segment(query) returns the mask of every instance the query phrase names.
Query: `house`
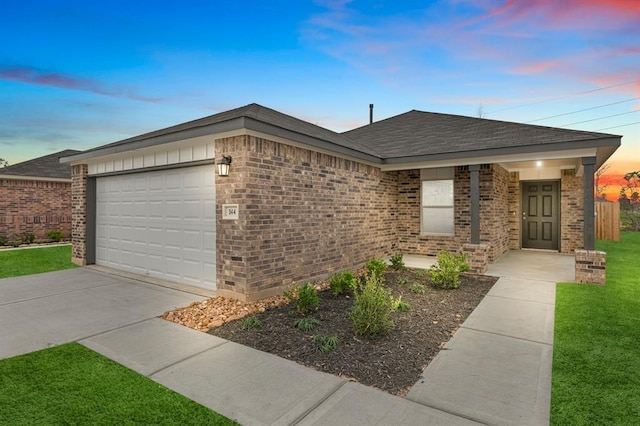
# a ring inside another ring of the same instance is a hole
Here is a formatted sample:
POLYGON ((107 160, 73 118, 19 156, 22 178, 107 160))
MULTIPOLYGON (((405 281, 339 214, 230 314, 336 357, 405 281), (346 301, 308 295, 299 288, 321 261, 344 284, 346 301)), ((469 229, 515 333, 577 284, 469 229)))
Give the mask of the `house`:
POLYGON ((569 253, 594 246, 593 173, 620 146, 621 136, 417 111, 408 112, 340 134, 256 104, 249 105, 92 149, 61 159, 73 167, 73 261, 81 265, 94 264, 195 287, 248 301, 276 294, 293 282, 324 276, 337 270, 363 264, 368 258, 396 253, 434 255, 443 249, 468 252, 473 268, 479 272, 508 250, 531 248, 569 253), (228 176, 217 175, 215 161, 228 168, 228 176))
POLYGON ((34 234, 36 240, 46 240, 48 231, 61 231, 64 238, 71 238, 71 167, 67 164, 60 164, 60 157, 70 156, 80 152, 76 150, 65 150, 48 155, 5 167, 0 169, 0 237, 12 240, 18 239, 25 234, 34 234))

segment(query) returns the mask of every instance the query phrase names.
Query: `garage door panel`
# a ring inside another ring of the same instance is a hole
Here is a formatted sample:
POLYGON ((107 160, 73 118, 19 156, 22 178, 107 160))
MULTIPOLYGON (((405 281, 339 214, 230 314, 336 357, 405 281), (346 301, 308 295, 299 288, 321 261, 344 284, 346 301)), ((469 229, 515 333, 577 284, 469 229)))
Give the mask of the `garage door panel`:
POLYGON ((211 166, 194 167, 97 178, 96 184, 97 199, 96 236, 96 263, 111 267, 167 280, 194 285, 215 290, 215 168, 211 166))

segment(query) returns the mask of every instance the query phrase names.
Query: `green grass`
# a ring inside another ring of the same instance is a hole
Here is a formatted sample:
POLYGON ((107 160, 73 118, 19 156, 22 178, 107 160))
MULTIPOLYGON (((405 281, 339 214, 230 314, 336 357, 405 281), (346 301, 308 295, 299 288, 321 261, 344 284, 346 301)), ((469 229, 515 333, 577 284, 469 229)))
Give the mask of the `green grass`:
POLYGON ((556 300, 551 415, 551 425, 621 425, 640 424, 640 233, 623 232, 620 242, 597 242, 597 249, 607 252, 606 274, 607 282, 605 287, 563 283, 557 285, 556 300))
POLYGON ((107 425, 235 425, 236 423, 179 394, 172 391, 76 343, 71 343, 0 361, 0 425, 90 425, 94 424, 107 425))
POLYGON ((73 268, 77 266, 71 262, 71 246, 55 246, 53 247, 14 250, 6 250, 0 251, 0 278, 4 278, 27 275, 73 268))

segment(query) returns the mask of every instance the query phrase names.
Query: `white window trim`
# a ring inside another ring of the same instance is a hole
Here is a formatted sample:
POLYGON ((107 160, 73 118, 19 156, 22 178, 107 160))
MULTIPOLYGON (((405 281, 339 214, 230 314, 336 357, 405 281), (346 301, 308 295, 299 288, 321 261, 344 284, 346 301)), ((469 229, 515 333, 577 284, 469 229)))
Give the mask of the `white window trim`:
POLYGON ((455 189, 454 170, 451 166, 446 168, 428 169, 421 169, 420 196, 420 236, 426 236, 455 237, 455 189), (430 181, 452 181, 452 195, 452 204, 445 206, 428 206, 423 204, 423 187, 424 183, 430 181), (452 233, 446 232, 424 232, 424 225, 425 221, 424 212, 425 208, 434 208, 451 209, 453 222, 451 224, 453 231, 452 233))

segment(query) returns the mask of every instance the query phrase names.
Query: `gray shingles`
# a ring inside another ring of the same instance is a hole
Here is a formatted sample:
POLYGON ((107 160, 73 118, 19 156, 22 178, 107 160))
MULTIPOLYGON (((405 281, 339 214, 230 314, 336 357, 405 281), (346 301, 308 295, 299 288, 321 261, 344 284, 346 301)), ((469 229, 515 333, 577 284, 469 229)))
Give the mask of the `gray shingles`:
POLYGON ((525 147, 612 138, 619 138, 619 136, 599 133, 556 128, 477 118, 412 110, 406 113, 383 120, 343 133, 351 139, 373 149, 386 159, 460 152, 473 152, 511 147, 525 147))
POLYGON ((145 147, 180 139, 189 133, 212 134, 224 127, 224 131, 250 128, 251 120, 266 125, 265 133, 271 131, 277 135, 280 128, 287 132, 284 137, 304 143, 344 153, 346 147, 349 154, 374 162, 397 161, 403 162, 429 155, 467 153, 480 156, 482 151, 510 148, 521 148, 522 152, 537 150, 541 147, 555 148, 576 142, 587 142, 594 147, 600 144, 612 145, 611 139, 619 141, 619 136, 600 133, 563 129, 445 114, 424 112, 414 110, 343 133, 338 133, 254 103, 245 106, 91 149, 70 160, 78 160, 126 150, 142 143, 145 147))
POLYGON ((61 164, 59 160, 62 157, 73 155, 82 151, 68 149, 55 153, 8 166, 0 169, 0 175, 7 175, 56 178, 71 179, 71 168, 69 164, 61 164))

